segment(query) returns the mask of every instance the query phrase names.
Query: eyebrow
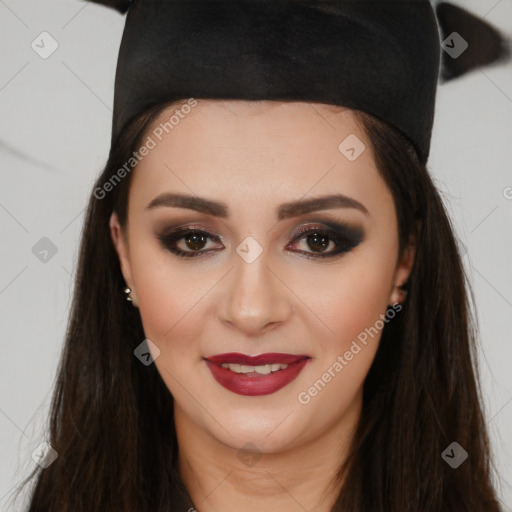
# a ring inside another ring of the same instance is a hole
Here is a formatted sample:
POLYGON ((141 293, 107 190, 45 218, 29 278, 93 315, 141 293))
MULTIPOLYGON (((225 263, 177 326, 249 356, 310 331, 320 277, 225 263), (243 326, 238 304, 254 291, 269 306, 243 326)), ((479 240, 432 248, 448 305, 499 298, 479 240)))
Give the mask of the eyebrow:
MULTIPOLYGON (((307 199, 302 199, 281 204, 277 210, 277 214, 278 220, 281 220, 320 210, 336 208, 353 208, 358 210, 368 216, 369 212, 363 204, 353 198, 340 194, 330 194, 307 199)), ((206 214, 222 218, 229 218, 229 208, 227 204, 216 200, 186 194, 170 193, 163 193, 152 200, 145 208, 146 211, 159 207, 174 207, 190 209, 206 214)))

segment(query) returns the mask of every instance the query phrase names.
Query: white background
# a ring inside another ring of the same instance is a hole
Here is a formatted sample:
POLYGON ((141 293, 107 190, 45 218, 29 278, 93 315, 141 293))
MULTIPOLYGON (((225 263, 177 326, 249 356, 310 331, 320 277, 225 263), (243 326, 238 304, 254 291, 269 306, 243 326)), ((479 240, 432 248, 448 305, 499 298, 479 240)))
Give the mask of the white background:
MULTIPOLYGON (((35 466, 30 454, 44 437, 43 429, 69 310, 77 250, 84 209, 94 179, 104 165, 109 151, 115 66, 125 18, 111 9, 75 0, 0 0, 0 218, 1 240, 0 263, 0 510, 7 510, 9 490, 35 466), (58 48, 48 59, 42 59, 30 45, 45 30, 58 42, 58 48), (44 264, 32 254, 32 246, 46 236, 57 246, 57 254, 44 264)), ((512 511, 512 204, 512 164, 512 64, 508 63, 475 71, 439 88, 429 168, 440 188, 462 244, 468 249, 464 260, 474 288, 479 315, 481 338, 480 361, 488 424, 499 474, 497 486, 505 511, 512 511)), ((464 6, 512 36, 512 0, 465 0, 464 6)))

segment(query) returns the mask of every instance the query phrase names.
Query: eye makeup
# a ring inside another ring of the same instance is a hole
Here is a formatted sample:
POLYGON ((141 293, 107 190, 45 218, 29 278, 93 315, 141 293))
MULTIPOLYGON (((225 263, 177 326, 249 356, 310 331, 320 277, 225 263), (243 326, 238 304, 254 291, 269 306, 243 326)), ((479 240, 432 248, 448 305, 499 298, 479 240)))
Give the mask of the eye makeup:
MULTIPOLYGON (((292 242, 299 241, 305 239, 309 241, 315 240, 314 244, 321 247, 329 246, 331 243, 335 246, 333 250, 316 252, 303 251, 299 250, 298 252, 308 258, 316 259, 321 258, 334 258, 350 251, 359 245, 364 240, 364 232, 360 227, 323 221, 323 225, 303 226, 299 228, 293 237, 292 242)), ((287 248, 292 246, 288 244, 287 248)))
MULTIPOLYGON (((359 245, 364 239, 364 230, 357 226, 325 221, 302 225, 292 236, 292 240, 286 245, 286 249, 299 254, 309 259, 335 258, 347 253, 359 245), (295 249, 295 244, 304 240, 307 249, 295 249)), ((214 252, 222 250, 223 246, 220 237, 205 230, 190 226, 181 226, 181 227, 169 230, 163 230, 157 237, 162 248, 181 258, 202 258, 214 252), (203 249, 210 242, 218 244, 217 248, 203 249), (181 248, 177 245, 181 242, 181 248)))

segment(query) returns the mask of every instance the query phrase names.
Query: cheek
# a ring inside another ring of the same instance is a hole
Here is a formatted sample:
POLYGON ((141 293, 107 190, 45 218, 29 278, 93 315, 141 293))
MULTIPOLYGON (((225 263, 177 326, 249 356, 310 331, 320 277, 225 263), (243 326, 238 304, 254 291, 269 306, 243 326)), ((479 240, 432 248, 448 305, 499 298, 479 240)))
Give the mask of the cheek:
POLYGON ((338 266, 333 266, 330 272, 320 268, 314 271, 309 271, 306 279, 296 281, 303 283, 295 289, 304 302, 321 322, 317 322, 319 338, 321 342, 322 352, 331 353, 347 350, 351 343, 359 334, 375 324, 386 310, 389 301, 394 272, 394 250, 384 248, 380 251, 364 250, 353 254, 338 266))
POLYGON ((142 244, 132 252, 131 256, 133 277, 141 317, 146 337, 155 343, 162 352, 166 352, 172 341, 173 350, 169 352, 168 356, 177 357, 186 347, 190 358, 190 340, 199 339, 201 323, 200 322, 203 312, 202 306, 205 302, 209 288, 214 284, 213 276, 209 279, 203 274, 195 272, 180 272, 170 263, 169 256, 164 252, 153 246, 142 244))
MULTIPOLYGON (((312 333, 317 360, 305 377, 305 383, 298 398, 301 404, 314 403, 312 409, 318 408, 319 415, 322 404, 331 403, 332 409, 327 415, 335 415, 346 409, 358 394, 376 354, 383 327, 391 320, 386 317, 395 265, 395 247, 390 243, 389 246, 380 245, 378 250, 366 248, 348 258, 328 276, 318 271, 316 275, 310 275, 309 292, 305 301, 322 321, 318 328, 317 335, 312 333), (312 288, 313 281, 317 287, 312 288)), ((304 286, 301 293, 305 294, 308 287, 304 286)))

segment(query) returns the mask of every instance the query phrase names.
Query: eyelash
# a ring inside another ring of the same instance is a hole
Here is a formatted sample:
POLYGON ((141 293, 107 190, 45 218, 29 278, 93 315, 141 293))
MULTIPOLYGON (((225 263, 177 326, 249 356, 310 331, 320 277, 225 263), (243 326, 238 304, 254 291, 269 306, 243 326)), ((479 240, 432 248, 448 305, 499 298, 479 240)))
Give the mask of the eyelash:
MULTIPOLYGON (((328 253, 318 253, 303 251, 297 251, 309 259, 321 259, 334 257, 350 251, 362 242, 362 235, 360 235, 358 230, 355 231, 347 226, 340 226, 341 229, 349 232, 345 235, 324 227, 310 227, 302 228, 297 232, 292 241, 293 243, 314 234, 324 237, 337 244, 337 249, 328 253)), ((194 258, 199 257, 216 250, 184 251, 176 248, 175 243, 189 235, 203 235, 211 241, 219 241, 216 237, 205 231, 197 229, 184 227, 169 234, 164 234, 157 236, 163 248, 180 257, 187 258, 194 258)))

